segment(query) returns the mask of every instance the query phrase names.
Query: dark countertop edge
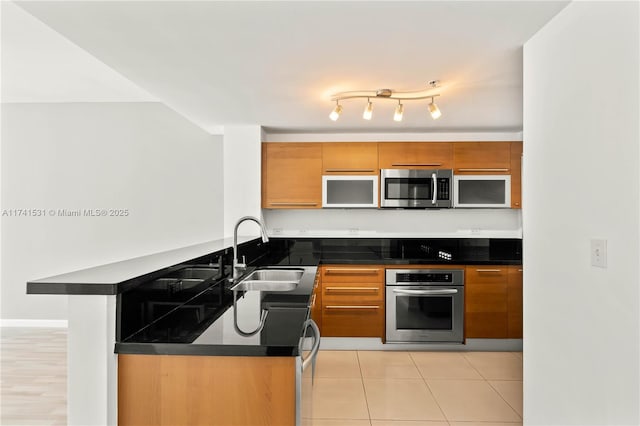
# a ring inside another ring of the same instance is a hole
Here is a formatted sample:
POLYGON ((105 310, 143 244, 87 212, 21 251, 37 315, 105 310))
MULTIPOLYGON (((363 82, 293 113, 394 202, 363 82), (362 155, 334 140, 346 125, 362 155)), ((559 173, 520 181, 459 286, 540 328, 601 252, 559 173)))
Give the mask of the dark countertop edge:
MULTIPOLYGON (((76 283, 54 282, 38 282, 41 280, 27 281, 26 294, 53 295, 116 295, 124 292, 142 283, 162 276, 169 272, 171 268, 192 262, 203 257, 214 256, 227 250, 232 246, 228 246, 212 252, 203 254, 185 261, 163 267, 154 271, 116 283, 76 283)), ((239 248, 260 238, 257 237, 252 239, 238 244, 239 248)))
POLYGON ((227 345, 198 345, 182 343, 116 343, 114 353, 119 354, 158 355, 183 355, 206 356, 271 356, 294 357, 299 355, 299 350, 297 346, 261 346, 227 345))

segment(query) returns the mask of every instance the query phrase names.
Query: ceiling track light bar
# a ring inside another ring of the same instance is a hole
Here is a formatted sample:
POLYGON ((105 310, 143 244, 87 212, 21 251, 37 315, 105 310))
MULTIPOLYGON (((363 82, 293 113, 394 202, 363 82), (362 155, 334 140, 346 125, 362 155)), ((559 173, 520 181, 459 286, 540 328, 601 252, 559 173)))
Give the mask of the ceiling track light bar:
POLYGON ((389 95, 380 95, 373 91, 361 91, 355 92, 343 92, 333 95, 331 98, 332 101, 340 101, 348 99, 363 98, 391 99, 396 100, 418 100, 429 99, 440 96, 440 94, 433 94, 415 96, 410 94, 413 92, 394 92, 389 95))
POLYGON ((404 107, 400 101, 406 101, 430 99, 431 103, 428 106, 428 110, 434 120, 441 116, 441 111, 435 103, 434 98, 439 97, 440 93, 436 93, 439 88, 439 80, 433 80, 428 83, 430 87, 426 89, 418 91, 410 91, 402 92, 389 89, 384 89, 360 91, 352 91, 336 93, 331 98, 336 104, 334 109, 329 117, 334 121, 338 119, 343 109, 339 102, 343 100, 365 98, 367 102, 363 116, 364 119, 371 120, 373 109, 372 99, 390 99, 398 101, 394 116, 394 121, 401 121, 403 116, 404 107))

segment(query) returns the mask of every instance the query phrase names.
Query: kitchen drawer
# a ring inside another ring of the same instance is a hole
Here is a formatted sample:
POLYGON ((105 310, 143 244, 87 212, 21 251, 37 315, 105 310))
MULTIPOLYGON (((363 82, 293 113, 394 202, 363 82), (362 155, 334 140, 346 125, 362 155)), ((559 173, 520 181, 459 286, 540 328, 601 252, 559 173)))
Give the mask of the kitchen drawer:
POLYGON ((467 266, 465 270, 465 275, 466 283, 479 284, 506 283, 508 279, 508 267, 502 265, 498 266, 491 265, 487 266, 482 265, 480 266, 467 266))
POLYGON ((328 304, 332 303, 345 304, 372 302, 384 302, 384 286, 374 283, 323 283, 322 290, 322 300, 328 304))
POLYGON ((323 306, 322 318, 323 328, 323 336, 328 337, 383 337, 384 325, 384 306, 383 302, 377 303, 345 305, 337 304, 330 304, 324 301, 323 306))
POLYGON ((322 267, 322 283, 377 283, 384 284, 384 268, 380 266, 375 265, 363 267, 356 267, 345 265, 326 265, 322 267))

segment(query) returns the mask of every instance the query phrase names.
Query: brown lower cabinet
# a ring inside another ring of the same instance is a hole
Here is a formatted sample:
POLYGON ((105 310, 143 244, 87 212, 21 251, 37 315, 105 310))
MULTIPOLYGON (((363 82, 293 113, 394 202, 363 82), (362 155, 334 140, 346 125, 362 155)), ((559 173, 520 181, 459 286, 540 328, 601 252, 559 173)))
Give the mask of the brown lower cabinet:
POLYGON ((321 317, 322 327, 321 333, 323 337, 381 337, 384 341, 384 321, 385 317, 384 300, 384 267, 375 265, 358 266, 348 265, 322 265, 321 270, 321 289, 322 313, 321 317))
POLYGON ((480 266, 466 266, 465 271, 465 337, 470 338, 522 338, 522 266, 486 265, 480 266))
POLYGON ((295 376, 295 357, 249 357, 150 355, 126 355, 118 355, 118 422, 119 426, 136 425, 172 426, 182 425, 239 426, 254 425, 295 426, 296 383, 295 376))
POLYGON ((513 266, 508 268, 507 295, 507 306, 508 304, 507 318, 508 338, 523 338, 523 271, 522 266, 513 266))

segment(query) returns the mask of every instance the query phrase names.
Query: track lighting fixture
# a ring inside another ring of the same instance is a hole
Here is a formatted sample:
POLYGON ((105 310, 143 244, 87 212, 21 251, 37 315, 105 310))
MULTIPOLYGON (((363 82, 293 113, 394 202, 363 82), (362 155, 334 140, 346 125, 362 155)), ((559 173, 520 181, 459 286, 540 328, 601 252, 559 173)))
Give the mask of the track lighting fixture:
POLYGON ((425 90, 403 92, 395 91, 391 89, 385 89, 358 91, 343 92, 332 95, 332 100, 337 103, 330 115, 331 120, 336 121, 339 117, 343 108, 338 102, 347 99, 366 98, 367 102, 363 114, 363 119, 368 120, 372 120, 373 105, 370 98, 398 100, 398 104, 395 110, 393 118, 396 121, 402 121, 404 109, 404 106, 401 101, 408 101, 430 99, 431 103, 428 105, 428 109, 433 119, 438 119, 442 114, 440 110, 433 100, 441 94, 435 92, 440 88, 439 80, 432 80, 428 82, 428 86, 425 90))
POLYGON ((373 105, 369 98, 367 98, 367 104, 363 113, 363 119, 367 120, 371 120, 372 116, 373 105))
POLYGON ((439 118, 442 115, 440 110, 436 104, 435 103, 433 98, 432 96, 431 101, 431 102, 428 106, 429 111, 431 115, 434 120, 439 118))
POLYGON ((399 99, 398 104, 398 105, 395 110, 394 117, 393 116, 394 121, 398 122, 402 121, 404 108, 399 99))
POLYGON ((330 113, 329 118, 334 121, 336 121, 339 117, 341 113, 343 108, 342 107, 339 103, 339 100, 336 100, 336 105, 332 112, 330 113))

